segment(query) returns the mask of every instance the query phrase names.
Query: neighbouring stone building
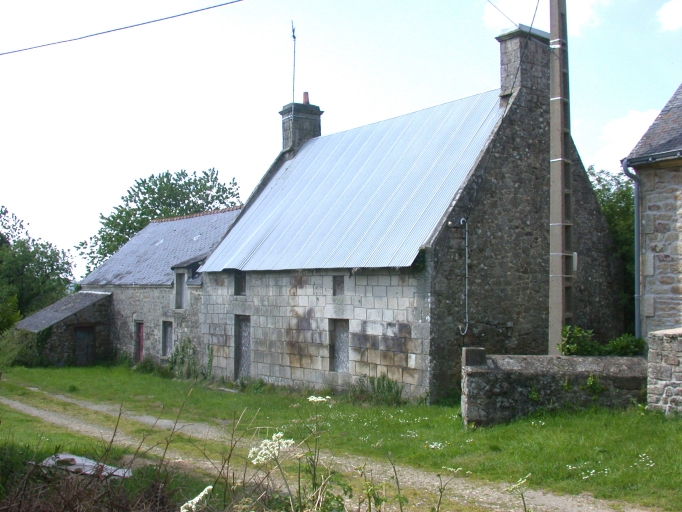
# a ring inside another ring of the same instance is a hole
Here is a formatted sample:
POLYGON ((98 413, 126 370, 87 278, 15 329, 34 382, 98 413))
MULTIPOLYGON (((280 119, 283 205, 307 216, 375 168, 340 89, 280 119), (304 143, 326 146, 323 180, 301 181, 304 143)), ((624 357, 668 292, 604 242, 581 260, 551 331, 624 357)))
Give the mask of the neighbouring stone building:
POLYGON ((111 336, 111 294, 106 292, 79 292, 62 299, 17 323, 14 329, 31 333, 35 338, 34 342, 39 353, 38 358, 55 365, 88 365, 111 358, 114 352, 111 336))
MULTIPOLYGON (((213 371, 231 378, 251 377, 286 385, 345 387, 360 375, 378 376, 382 373, 406 385, 407 394, 440 397, 459 389, 462 346, 479 346, 494 354, 546 354, 548 350, 549 222, 549 43, 547 34, 523 27, 498 37, 501 48, 501 88, 342 133, 318 137, 321 111, 306 102, 283 107, 283 148, 222 242, 200 269, 204 276, 199 319, 205 343, 213 345, 213 371)), ((574 246, 579 264, 574 280, 574 322, 606 340, 621 333, 622 315, 617 300, 618 266, 609 232, 577 152, 572 146, 574 246)))
POLYGON ((626 165, 635 169, 639 183, 640 225, 640 293, 641 297, 640 316, 641 333, 644 337, 653 331, 666 330, 682 327, 682 189, 682 86, 681 84, 654 122, 627 158, 626 165))
POLYGON ((147 357, 160 362, 171 354, 176 341, 190 337, 204 357, 206 352, 199 325, 202 284, 202 276, 196 270, 221 240, 239 212, 239 207, 217 211, 153 221, 132 238, 118 251, 82 281, 82 290, 106 292, 111 296, 111 338, 117 350, 130 355, 135 362, 147 357))

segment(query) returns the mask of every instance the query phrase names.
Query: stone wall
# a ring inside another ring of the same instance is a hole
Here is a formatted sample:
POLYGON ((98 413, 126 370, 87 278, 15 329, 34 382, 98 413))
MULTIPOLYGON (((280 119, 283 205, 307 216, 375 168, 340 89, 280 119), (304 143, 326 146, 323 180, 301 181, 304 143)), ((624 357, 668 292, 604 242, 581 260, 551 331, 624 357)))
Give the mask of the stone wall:
POLYGON ((645 358, 627 357, 526 356, 487 355, 483 348, 465 348, 463 352, 462 369, 462 416, 465 424, 487 425, 509 421, 541 409, 582 408, 598 405, 604 407, 623 408, 643 399, 646 387, 647 365, 645 358))
POLYGON ((201 286, 187 285, 186 308, 174 310, 174 285, 165 286, 84 286, 83 290, 107 291, 112 293, 112 312, 111 316, 112 334, 116 350, 128 354, 135 360, 135 349, 136 343, 135 324, 141 321, 144 325, 143 357, 148 357, 158 362, 162 362, 162 322, 168 321, 173 323, 173 343, 169 350, 169 355, 177 342, 188 337, 196 344, 202 358, 202 363, 206 363, 206 350, 199 325, 199 312, 201 301, 201 286))
POLYGON ((648 336, 648 377, 647 400, 649 409, 665 412, 667 414, 673 412, 682 413, 682 367, 679 363, 682 359, 682 328, 650 332, 648 336))
MULTIPOLYGON (((491 354, 548 354, 549 242, 549 50, 547 44, 531 38, 528 45, 514 95, 501 98, 503 106, 509 101, 508 110, 446 219, 429 256, 433 262, 432 324, 433 392, 435 399, 458 391, 461 377, 461 348, 466 345, 485 347, 491 354), (460 219, 467 219, 469 235, 469 258, 468 329, 465 322, 465 228, 460 219)), ((578 270, 574 279, 574 312, 577 325, 594 331, 600 340, 608 340, 622 334, 622 309, 618 303, 618 280, 621 271, 608 228, 577 152, 572 145, 571 152, 574 205, 574 249, 578 254, 578 270)), ((520 55, 524 39, 502 40, 502 90, 510 93, 516 68, 510 63, 520 55)))
MULTIPOLYGON (((113 357, 113 350, 109 320, 112 302, 112 297, 108 296, 74 314, 50 328, 44 351, 45 356, 49 363, 55 365, 69 365, 75 363, 74 356, 75 347, 74 332, 75 327, 92 327, 94 336, 94 351, 92 363, 108 360, 113 357)), ((44 334, 40 332, 39 337, 44 334)))
POLYGON ((642 297, 641 308, 642 313, 641 322, 643 336, 652 331, 676 328, 682 326, 682 245, 680 241, 682 210, 682 167, 673 167, 666 169, 646 168, 636 169, 640 178, 641 210, 642 217, 641 240, 642 297))
POLYGON ((367 375, 375 378, 385 372, 391 379, 405 384, 406 394, 416 396, 425 394, 429 383, 429 284, 424 272, 409 268, 398 270, 386 269, 366 270, 350 275, 348 270, 246 272, 246 295, 234 295, 234 280, 231 272, 204 274, 204 293, 200 316, 205 342, 213 345, 213 372, 234 379, 239 334, 235 332, 235 321, 249 320, 250 363, 247 374, 240 377, 259 378, 278 385, 346 388, 356 376, 367 375), (343 294, 334 295, 334 276, 343 279, 343 294))

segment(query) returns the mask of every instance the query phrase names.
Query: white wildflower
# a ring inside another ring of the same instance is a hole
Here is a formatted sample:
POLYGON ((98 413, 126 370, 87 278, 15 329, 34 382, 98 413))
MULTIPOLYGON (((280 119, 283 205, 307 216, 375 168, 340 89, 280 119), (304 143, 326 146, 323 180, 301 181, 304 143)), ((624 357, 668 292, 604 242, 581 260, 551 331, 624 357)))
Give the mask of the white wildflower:
POLYGON ((322 402, 326 402, 332 398, 329 396, 323 397, 311 396, 307 398, 309 402, 317 403, 322 402))
POLYGON ((208 485, 198 496, 191 500, 186 503, 181 507, 180 512, 193 512, 196 510, 196 506, 206 497, 213 487, 208 485))
POLYGON ((286 451, 294 445, 294 439, 283 439, 283 433, 274 433, 271 440, 266 439, 262 441, 260 446, 252 448, 249 453, 248 457, 255 465, 261 465, 273 460, 277 460, 281 452, 286 451))

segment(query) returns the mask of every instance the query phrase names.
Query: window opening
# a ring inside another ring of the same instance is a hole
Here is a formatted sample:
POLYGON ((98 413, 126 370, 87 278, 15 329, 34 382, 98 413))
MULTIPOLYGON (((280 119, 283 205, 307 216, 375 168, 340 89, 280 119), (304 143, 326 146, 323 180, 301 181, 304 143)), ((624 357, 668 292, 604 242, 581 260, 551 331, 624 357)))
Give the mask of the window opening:
POLYGON ((333 296, 340 296, 344 295, 344 276, 333 276, 333 296))
POLYGON ((161 355, 165 357, 172 353, 173 347, 172 348, 173 325, 172 321, 162 321, 162 338, 161 355))
POLYGON ((136 362, 141 362, 143 358, 144 344, 144 326, 143 322, 135 322, 135 350, 134 357, 136 362))
POLYGON ((250 377, 251 354, 250 331, 250 317, 242 315, 235 315, 235 323, 234 327, 235 331, 234 340, 235 340, 234 367, 234 376, 235 380, 250 377))
POLYGON ((175 309, 185 309, 185 294, 186 274, 178 272, 175 276, 176 287, 175 294, 175 309))
POLYGON ((242 272, 237 270, 234 274, 234 295, 246 295, 246 274, 242 272))
POLYGON ((330 371, 349 373, 349 320, 345 319, 331 319, 329 326, 330 343, 329 350, 330 371))

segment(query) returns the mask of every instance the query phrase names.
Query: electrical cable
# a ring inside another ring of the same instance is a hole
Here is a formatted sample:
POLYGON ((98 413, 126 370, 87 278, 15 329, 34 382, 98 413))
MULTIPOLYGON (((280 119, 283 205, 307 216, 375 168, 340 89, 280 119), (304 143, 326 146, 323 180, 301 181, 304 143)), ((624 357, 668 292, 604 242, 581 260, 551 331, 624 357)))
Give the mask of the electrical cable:
MULTIPOLYGON (((515 23, 512 19, 503 12, 499 7, 494 4, 493 4, 491 0, 487 0, 487 2, 491 5, 497 10, 515 26, 519 29, 519 25, 515 23)), ((536 10, 537 12, 537 8, 536 6, 536 10)))
POLYGON ((231 0, 231 1, 207 7, 202 8, 187 12, 131 25, 123 27, 108 30, 75 38, 58 41, 21 49, 0 53, 0 56, 12 54, 40 48, 60 44, 76 41, 101 35, 150 24, 192 14, 240 2, 244 0, 231 0))

